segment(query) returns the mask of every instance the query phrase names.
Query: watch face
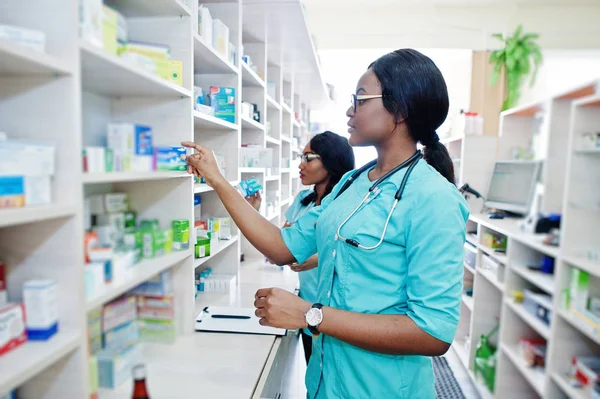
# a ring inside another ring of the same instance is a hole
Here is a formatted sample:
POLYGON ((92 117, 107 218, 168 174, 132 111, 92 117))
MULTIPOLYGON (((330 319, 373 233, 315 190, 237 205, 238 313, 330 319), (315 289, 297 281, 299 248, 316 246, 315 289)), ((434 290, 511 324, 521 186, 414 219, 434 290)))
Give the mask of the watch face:
POLYGON ((307 324, 314 327, 319 325, 322 321, 323 317, 321 309, 313 308, 311 308, 306 314, 306 318, 307 324))

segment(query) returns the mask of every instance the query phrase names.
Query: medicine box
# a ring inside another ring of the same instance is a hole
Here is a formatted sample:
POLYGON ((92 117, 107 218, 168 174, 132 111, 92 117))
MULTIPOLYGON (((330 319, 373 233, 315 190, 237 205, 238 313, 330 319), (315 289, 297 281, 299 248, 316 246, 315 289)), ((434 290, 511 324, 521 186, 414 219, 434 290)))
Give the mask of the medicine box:
POLYGON ((90 196, 90 211, 92 215, 98 215, 114 213, 127 212, 128 210, 128 193, 108 193, 106 194, 102 194, 90 196))
POLYGON ((133 366, 139 363, 143 360, 140 348, 136 344, 121 352, 116 353, 106 350, 100 351, 96 356, 98 360, 98 365, 99 385, 103 388, 113 389, 125 381, 130 380, 133 366))
POLYGON ((133 53, 145 57, 154 61, 168 61, 170 58, 170 47, 165 45, 160 44, 137 41, 128 41, 125 45, 120 48, 120 55, 128 53, 133 53))
POLYGON ((47 340, 58 331, 58 311, 57 284, 55 280, 29 280, 24 283, 23 290, 23 298, 27 317, 26 322, 28 337, 31 340, 47 340))
POLYGON ((103 332, 111 331, 114 328, 132 321, 137 318, 137 309, 135 297, 124 297, 108 304, 103 307, 102 322, 103 332))
POLYGON ((195 258, 201 258, 205 257, 210 256, 211 252, 211 240, 208 238, 202 238, 198 237, 195 246, 195 258))
POLYGON ((103 0, 79 0, 79 34, 82 39, 98 47, 103 47, 103 0))
POLYGON ((119 352, 139 342, 139 331, 137 319, 126 324, 122 325, 104 333, 103 336, 103 349, 114 352, 119 352))
POLYGON ((32 49, 36 51, 43 52, 45 51, 45 35, 44 31, 28 29, 20 27, 5 25, 0 24, 0 40, 10 42, 14 44, 32 49))
POLYGON ((206 44, 212 47, 213 43, 213 22, 211 14, 208 8, 204 5, 199 5, 198 10, 198 33, 206 44))
POLYGON ((89 385, 90 399, 94 399, 94 395, 97 395, 99 388, 99 382, 98 361, 95 356, 90 356, 88 361, 89 373, 89 385))
POLYGON ((118 19, 116 10, 103 4, 102 9, 102 39, 104 50, 107 52, 116 55, 118 46, 117 39, 117 26, 118 24, 117 19, 118 19))
POLYGON ((211 106, 214 110, 214 116, 231 123, 235 123, 236 108, 235 89, 233 88, 211 86, 209 92, 210 94, 211 106))
POLYGON ((22 176, 0 176, 0 209, 5 208, 10 208, 25 207, 25 178, 22 176))
POLYGON ((53 144, 41 142, 22 140, 0 140, 0 176, 40 176, 44 175, 53 176, 55 173, 55 148, 53 144))
POLYGON ((487 247, 493 249, 499 249, 504 250, 506 249, 507 241, 506 236, 502 236, 489 233, 484 233, 482 237, 482 244, 487 247))
POLYGON ((138 296, 138 318, 143 319, 166 320, 175 320, 175 301, 173 296, 138 296))
POLYGON ((85 290, 86 298, 89 299, 94 298, 102 289, 105 285, 105 262, 91 262, 85 264, 84 268, 85 280, 85 290))
POLYGON ((183 86, 183 64, 181 61, 173 60, 168 60, 168 80, 180 86, 183 86))
POLYGON ((227 58, 229 54, 229 29, 221 20, 217 19, 213 19, 213 31, 212 44, 216 51, 222 55, 223 57, 227 58))
POLYGON ((22 304, 10 304, 0 308, 0 356, 14 349, 27 341, 27 334, 25 326, 25 312, 22 304))
POLYGON ((154 150, 155 165, 155 169, 159 171, 180 171, 185 172, 187 169, 187 163, 183 160, 181 158, 182 155, 186 155, 186 151, 185 147, 156 147, 154 150))
POLYGON ((240 163, 242 167, 248 167, 271 168, 273 165, 273 148, 263 148, 259 146, 243 146, 240 150, 240 163))
POLYGON ((165 254, 165 235, 163 230, 157 229, 151 229, 145 228, 141 230, 142 246, 142 258, 147 259, 152 259, 156 257, 161 256, 165 254))
POLYGON ((107 146, 115 151, 115 154, 121 153, 133 155, 153 155, 153 140, 152 129, 148 126, 129 123, 120 123, 118 124, 109 124, 107 130, 107 146))
POLYGON ((175 322, 171 320, 139 319, 140 329, 140 339, 144 342, 175 342, 176 330, 175 322))
POLYGON ((173 276, 171 270, 166 270, 155 276, 133 289, 131 293, 135 295, 150 296, 162 296, 169 295, 173 292, 174 288, 173 283, 173 276))

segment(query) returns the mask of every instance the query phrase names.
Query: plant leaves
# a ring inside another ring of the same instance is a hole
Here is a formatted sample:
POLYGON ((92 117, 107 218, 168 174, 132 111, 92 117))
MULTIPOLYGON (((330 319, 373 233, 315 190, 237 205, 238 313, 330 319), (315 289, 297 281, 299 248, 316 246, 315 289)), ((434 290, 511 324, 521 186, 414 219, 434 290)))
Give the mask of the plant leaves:
POLYGON ((501 50, 497 50, 493 52, 490 54, 489 63, 491 64, 496 62, 504 55, 504 51, 502 48, 501 50))
POLYGON ((492 37, 504 41, 504 38, 502 34, 498 33, 494 34, 492 34, 492 37))
POLYGON ((493 70, 490 76, 489 81, 490 86, 495 86, 498 82, 499 79, 501 75, 502 70, 503 62, 497 62, 495 65, 493 70))
POLYGON ((520 24, 515 31, 513 35, 513 38, 518 40, 522 32, 523 28, 522 24, 520 24))

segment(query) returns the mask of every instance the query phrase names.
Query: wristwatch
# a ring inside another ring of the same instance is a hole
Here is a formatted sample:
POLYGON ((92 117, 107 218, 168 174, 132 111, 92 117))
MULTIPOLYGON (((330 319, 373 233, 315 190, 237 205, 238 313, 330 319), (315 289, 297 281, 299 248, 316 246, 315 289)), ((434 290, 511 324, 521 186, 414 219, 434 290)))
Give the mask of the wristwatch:
POLYGON ((308 330, 313 334, 313 337, 317 337, 320 333, 318 329, 319 326, 323 320, 323 314, 322 309, 323 305, 319 303, 314 303, 305 315, 308 330))

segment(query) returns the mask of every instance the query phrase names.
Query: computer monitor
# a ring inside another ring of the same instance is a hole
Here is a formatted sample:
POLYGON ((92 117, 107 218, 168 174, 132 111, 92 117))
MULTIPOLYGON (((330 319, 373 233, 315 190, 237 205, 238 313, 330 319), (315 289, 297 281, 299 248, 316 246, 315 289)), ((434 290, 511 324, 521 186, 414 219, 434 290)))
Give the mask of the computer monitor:
POLYGON ((538 161, 498 161, 495 165, 485 203, 485 207, 523 215, 529 212, 535 192, 535 188, 539 173, 541 163, 538 161))

